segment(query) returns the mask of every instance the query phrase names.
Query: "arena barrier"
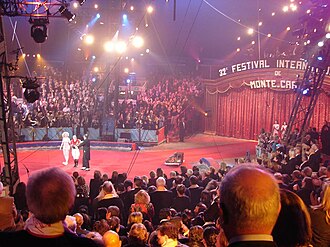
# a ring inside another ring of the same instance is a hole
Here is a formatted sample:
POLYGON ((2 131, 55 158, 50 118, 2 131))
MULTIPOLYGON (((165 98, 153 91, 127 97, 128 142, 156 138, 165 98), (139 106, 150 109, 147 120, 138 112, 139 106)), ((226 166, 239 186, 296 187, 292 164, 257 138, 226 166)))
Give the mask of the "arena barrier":
POLYGON ((158 130, 154 130, 134 129, 123 129, 117 128, 115 131, 116 135, 116 139, 122 142, 135 142, 142 143, 159 144, 163 143, 165 140, 165 128, 163 127, 158 130))
MULTIPOLYGON (((82 135, 88 131, 90 140, 96 140, 98 141, 102 139, 100 133, 100 129, 90 128, 86 129, 82 128, 78 129, 69 127, 57 128, 36 128, 31 127, 27 128, 22 128, 19 132, 17 131, 19 142, 49 141, 57 141, 62 139, 62 133, 68 131, 70 138, 74 135, 78 135, 78 138, 82 138, 82 135)), ((115 139, 119 142, 128 142, 130 143, 135 142, 142 143, 159 144, 165 141, 165 133, 164 126, 158 130, 129 129, 115 129, 115 139)))

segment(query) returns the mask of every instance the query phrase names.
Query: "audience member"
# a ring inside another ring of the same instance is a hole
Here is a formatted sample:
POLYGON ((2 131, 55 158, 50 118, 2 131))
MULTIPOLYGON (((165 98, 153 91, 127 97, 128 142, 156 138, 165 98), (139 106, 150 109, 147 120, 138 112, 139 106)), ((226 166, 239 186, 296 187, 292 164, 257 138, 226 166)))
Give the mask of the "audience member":
POLYGON ((14 231, 15 229, 15 220, 17 216, 17 212, 14 201, 14 198, 9 196, 5 196, 4 187, 2 182, 0 182, 0 231, 14 231))
POLYGON ((310 211, 312 226, 312 240, 311 244, 314 246, 323 247, 330 246, 330 183, 327 182, 323 184, 320 202, 318 202, 317 195, 313 193, 312 198, 312 207, 310 211))
POLYGON ((270 235, 275 224, 280 210, 280 198, 278 186, 273 176, 260 168, 246 165, 240 165, 231 170, 225 177, 220 186, 220 191, 221 225, 229 241, 229 246, 276 246, 271 235, 270 235))
POLYGON ((121 242, 119 236, 116 232, 110 230, 106 232, 105 232, 103 236, 104 246, 107 247, 121 247, 121 242))
POLYGON ((303 201, 294 193, 287 190, 280 190, 281 202, 281 210, 278 218, 272 233, 274 240, 278 247, 283 247, 302 246, 308 247, 311 241, 312 234, 311 225, 311 221, 309 213, 307 208, 303 201))
POLYGON ((63 222, 74 202, 75 194, 75 187, 71 177, 65 172, 58 168, 50 168, 33 173, 30 177, 28 181, 26 194, 28 207, 33 215, 26 221, 25 230, 14 232, 6 232, 0 233, 0 242, 10 246, 20 246, 24 245, 31 246, 97 246, 97 244, 90 239, 79 237, 68 230, 63 222))

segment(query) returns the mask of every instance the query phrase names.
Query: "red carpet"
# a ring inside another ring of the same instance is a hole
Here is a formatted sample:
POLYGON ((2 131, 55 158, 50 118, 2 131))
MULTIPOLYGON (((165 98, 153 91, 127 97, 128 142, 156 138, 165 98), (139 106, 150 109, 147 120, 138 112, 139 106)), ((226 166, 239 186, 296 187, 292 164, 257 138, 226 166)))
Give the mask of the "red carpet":
POLYGON ((92 150, 90 163, 91 171, 84 171, 80 170, 82 161, 82 155, 79 161, 79 168, 74 168, 72 156, 70 158, 68 167, 61 164, 64 160, 61 150, 18 150, 18 156, 20 177, 21 181, 27 182, 28 176, 27 169, 31 175, 32 172, 49 167, 59 167, 71 174, 76 170, 81 175, 85 177, 88 183, 93 174, 93 170, 100 170, 102 174, 107 173, 110 177, 114 169, 120 173, 128 172, 134 155, 138 155, 127 177, 132 178, 137 175, 149 175, 150 170, 155 170, 161 166, 167 175, 171 170, 180 170, 180 168, 175 166, 167 166, 163 164, 165 160, 176 151, 184 152, 185 166, 191 168, 201 157, 212 158, 216 160, 225 160, 231 163, 234 163, 234 158, 245 157, 247 151, 250 151, 253 156, 255 148, 256 142, 215 136, 199 135, 187 139, 185 143, 168 143, 155 147, 142 148, 142 150, 138 151, 124 152, 108 150, 92 150))

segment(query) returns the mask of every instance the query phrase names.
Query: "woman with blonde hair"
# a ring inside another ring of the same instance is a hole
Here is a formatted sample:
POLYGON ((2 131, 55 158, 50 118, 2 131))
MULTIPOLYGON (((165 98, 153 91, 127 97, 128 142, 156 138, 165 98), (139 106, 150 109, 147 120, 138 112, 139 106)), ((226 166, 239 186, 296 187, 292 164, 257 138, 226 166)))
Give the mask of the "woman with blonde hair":
POLYGON ((143 221, 143 216, 141 212, 133 212, 128 216, 127 227, 127 232, 129 232, 133 224, 138 223, 142 223, 143 221))
POLYGON ((147 243, 147 242, 149 235, 147 230, 145 226, 141 223, 134 223, 131 227, 131 228, 128 235, 128 244, 124 245, 124 247, 144 247, 148 246, 147 243))
POLYGON ((319 247, 330 247, 330 182, 325 182, 322 187, 320 203, 319 204, 317 198, 312 192, 311 197, 311 201, 313 206, 311 206, 310 214, 312 223, 312 240, 311 245, 319 247))
POLYGON ((152 203, 150 203, 150 197, 148 193, 144 190, 139 190, 135 195, 134 205, 133 203, 130 208, 130 213, 135 212, 141 212, 144 220, 148 220, 151 221, 154 215, 154 208, 152 203))

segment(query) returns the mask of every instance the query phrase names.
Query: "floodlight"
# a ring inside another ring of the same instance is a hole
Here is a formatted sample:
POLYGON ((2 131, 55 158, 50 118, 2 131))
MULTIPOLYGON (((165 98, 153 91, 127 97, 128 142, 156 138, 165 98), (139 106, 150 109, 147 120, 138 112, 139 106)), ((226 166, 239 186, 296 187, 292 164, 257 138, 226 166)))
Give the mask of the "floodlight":
POLYGON ((82 6, 85 2, 87 0, 78 0, 79 4, 82 6))
POLYGON ((31 19, 28 21, 32 24, 31 29, 31 36, 37 44, 38 43, 44 43, 47 38, 47 26, 46 26, 49 22, 49 20, 47 19, 41 18, 39 19, 31 19))
POLYGON ((139 48, 143 46, 144 42, 143 38, 139 36, 135 36, 132 41, 132 43, 134 47, 139 48))
POLYGON ((28 103, 33 103, 40 98, 40 94, 38 90, 38 89, 40 86, 37 82, 36 83, 37 79, 33 80, 28 78, 22 83, 22 87, 26 90, 24 90, 24 96, 28 103))
POLYGON ((66 7, 62 6, 59 9, 59 11, 63 17, 64 17, 70 22, 75 18, 75 14, 72 14, 66 7))

